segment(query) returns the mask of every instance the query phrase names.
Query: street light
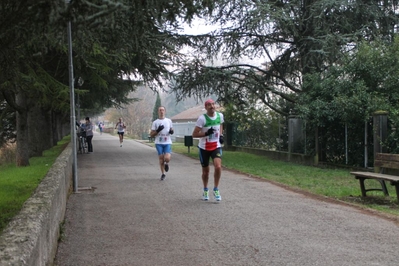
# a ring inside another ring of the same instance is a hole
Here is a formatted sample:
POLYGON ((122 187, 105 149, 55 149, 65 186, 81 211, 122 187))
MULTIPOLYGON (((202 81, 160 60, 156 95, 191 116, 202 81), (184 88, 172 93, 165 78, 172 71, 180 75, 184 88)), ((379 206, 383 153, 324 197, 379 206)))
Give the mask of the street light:
MULTIPOLYGON (((80 111, 80 98, 78 93, 77 98, 77 103, 76 105, 78 114, 77 112, 77 120, 79 121, 81 120, 80 111)), ((84 83, 84 82, 83 78, 79 77, 75 82, 74 84, 75 84, 74 86, 78 88, 80 88, 84 83)))
MULTIPOLYGON (((71 20, 69 20, 67 28, 68 50, 69 77, 70 99, 70 113, 71 129, 73 153, 73 191, 76 193, 78 190, 78 184, 77 163, 77 150, 76 143, 77 145, 76 134, 76 127, 75 106, 74 85, 73 68, 72 45, 72 39, 71 20)), ((70 4, 71 0, 66 0, 66 4, 70 4)))

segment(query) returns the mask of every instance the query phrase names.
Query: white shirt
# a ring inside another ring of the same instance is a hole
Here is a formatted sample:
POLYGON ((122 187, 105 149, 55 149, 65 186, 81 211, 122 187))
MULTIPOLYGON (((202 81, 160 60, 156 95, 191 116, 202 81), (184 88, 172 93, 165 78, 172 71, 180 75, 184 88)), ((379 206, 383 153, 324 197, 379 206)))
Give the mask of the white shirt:
POLYGON ((162 125, 164 126, 164 129, 159 132, 155 137, 155 144, 172 144, 172 141, 169 132, 170 129, 173 128, 172 121, 168 118, 164 118, 162 119, 158 119, 154 121, 153 121, 151 129, 156 131, 159 126, 162 125))
POLYGON ((118 132, 124 132, 125 131, 124 126, 124 122, 118 122, 117 124, 117 128, 118 132))

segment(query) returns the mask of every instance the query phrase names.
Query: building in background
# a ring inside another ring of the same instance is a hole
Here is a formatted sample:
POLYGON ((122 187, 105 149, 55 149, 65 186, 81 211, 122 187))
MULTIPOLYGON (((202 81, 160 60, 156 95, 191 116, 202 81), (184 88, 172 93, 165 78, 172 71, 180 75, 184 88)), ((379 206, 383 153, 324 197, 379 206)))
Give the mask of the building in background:
MULTIPOLYGON (((174 135, 172 135, 172 139, 173 141, 178 137, 184 138, 184 136, 186 136, 191 135, 195 127, 195 124, 197 120, 200 115, 206 113, 206 111, 203 104, 193 107, 188 109, 170 118, 172 120, 173 124, 174 131, 174 135)), ((217 103, 216 105, 216 109, 217 111, 221 111, 222 107, 220 107, 217 103)))

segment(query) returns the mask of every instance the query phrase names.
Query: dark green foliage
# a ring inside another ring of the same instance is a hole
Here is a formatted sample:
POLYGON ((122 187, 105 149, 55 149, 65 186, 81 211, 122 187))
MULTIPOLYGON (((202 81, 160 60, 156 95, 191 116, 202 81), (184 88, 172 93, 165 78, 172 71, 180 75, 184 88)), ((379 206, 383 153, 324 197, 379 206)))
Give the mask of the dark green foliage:
POLYGON ((253 107, 248 109, 246 114, 240 112, 236 106, 228 105, 224 109, 225 120, 233 124, 233 145, 242 146, 272 150, 287 150, 287 138, 288 134, 287 131, 286 118, 281 116, 273 111, 269 112, 264 109, 257 109, 253 107))
POLYGON ((158 117, 158 108, 162 105, 161 103, 161 99, 159 94, 157 91, 157 94, 156 101, 154 105, 153 112, 152 121, 156 120, 158 117))
MULTIPOLYGON (((265 107, 264 113, 266 117, 273 111, 287 117, 294 114, 302 117, 306 123, 307 140, 304 146, 307 153, 314 154, 316 140, 321 143, 319 152, 322 160, 345 162, 345 123, 349 123, 350 144, 347 148, 354 164, 360 164, 364 156, 364 125, 374 111, 381 109, 386 110, 396 106, 398 82, 396 63, 398 57, 391 53, 382 60, 378 50, 370 54, 365 47, 361 48, 362 43, 374 43, 375 47, 394 41, 394 29, 398 23, 397 9, 398 1, 341 1, 329 0, 293 1, 238 1, 218 1, 211 18, 223 27, 211 33, 193 37, 189 40, 197 46, 197 57, 185 64, 183 70, 176 75, 176 84, 173 88, 181 98, 195 95, 199 97, 212 93, 216 93, 223 104, 234 106, 248 121, 255 117, 259 117, 257 113, 265 107), (225 60, 213 65, 210 59, 216 56, 225 60), (257 60, 242 64, 242 55, 257 60), (315 132, 320 127, 318 138, 315 132)), ((260 134, 268 126, 267 122, 260 119, 262 125, 254 123, 250 128, 255 132, 254 136, 248 135, 250 131, 243 133, 250 138, 244 144, 259 145, 264 142, 260 134)), ((238 119, 239 125, 246 120, 238 119)))
POLYGON ((307 76, 308 93, 301 95, 296 111, 307 121, 309 126, 313 128, 319 127, 319 141, 321 149, 321 159, 331 162, 340 163, 345 163, 347 158, 350 165, 364 166, 365 152, 364 146, 365 142, 365 133, 367 133, 368 152, 367 157, 370 164, 373 160, 373 142, 378 140, 373 140, 373 127, 371 118, 374 113, 381 110, 389 112, 389 137, 385 145, 390 152, 397 152, 397 145, 394 139, 398 139, 396 131, 391 129, 399 125, 398 115, 399 101, 398 78, 399 62, 397 53, 399 41, 392 43, 385 43, 381 41, 375 41, 370 44, 362 43, 356 50, 341 59, 341 64, 332 66, 319 75, 315 73, 307 76), (345 123, 347 126, 348 150, 348 159, 345 155, 345 123))
POLYGON ((208 34, 190 37, 191 44, 197 48, 197 57, 190 61, 185 62, 184 66, 176 76, 176 83, 173 87, 179 98, 194 96, 202 97, 211 93, 217 94, 222 102, 248 106, 251 104, 242 99, 255 97, 264 105, 287 117, 297 104, 297 96, 314 89, 307 85, 306 75, 322 73, 326 68, 340 63, 342 56, 361 40, 369 41, 378 38, 393 40, 393 25, 397 25, 398 17, 394 11, 398 1, 386 1, 382 3, 374 1, 356 1, 346 2, 330 0, 292 1, 257 1, 237 0, 235 1, 217 1, 209 19, 222 26, 217 30, 208 34), (284 110, 287 105, 279 105, 280 99, 291 103, 291 110, 284 110), (223 58, 223 62, 213 65, 210 58, 223 58), (241 63, 243 56, 256 60, 249 63, 241 63))
MULTIPOLYGON (((270 130, 274 132, 277 113, 285 117, 296 113, 307 120, 307 128, 314 129, 318 127, 339 129, 347 122, 355 121, 361 126, 376 108, 386 109, 394 114, 397 109, 393 103, 398 101, 396 69, 387 67, 396 64, 397 55, 391 54, 380 61, 378 53, 359 49, 359 44, 363 41, 369 43, 380 39, 384 42, 392 42, 398 18, 396 14, 397 1, 365 1, 309 0, 278 1, 220 0, 216 1, 118 0, 73 1, 66 5, 51 1, 15 1, 5 0, 0 5, 0 91, 9 108, 2 118, 12 117, 14 111, 25 115, 33 108, 40 108, 46 113, 67 114, 69 110, 69 82, 67 58, 66 26, 68 21, 72 22, 74 76, 83 78, 85 84, 75 90, 83 113, 92 116, 110 106, 119 107, 134 101, 127 96, 140 84, 146 83, 155 91, 164 86, 164 81, 174 77, 176 82, 173 89, 178 100, 190 97, 198 99, 216 94, 222 104, 235 106, 238 122, 245 122, 245 116, 260 120, 250 126, 252 132, 256 132, 250 142, 256 145, 276 145, 259 137, 261 132, 270 130), (194 36, 179 35, 177 30, 181 21, 190 21, 197 16, 211 20, 222 27, 209 34, 194 36), (185 58, 180 52, 187 45, 195 48, 193 59, 185 58), (217 55, 224 60, 216 66, 212 65, 211 59, 217 55), (257 60, 250 63, 240 61, 243 56, 257 60), (173 75, 169 71, 168 66, 179 67, 173 75), (15 100, 18 95, 24 104, 18 105, 15 100), (354 53, 361 59, 352 63, 354 53)), ((341 138, 334 135, 327 139, 335 140, 341 138)), ((390 118, 394 128, 396 118, 390 118)), ((333 152, 334 159, 341 157, 333 152)), ((64 116, 61 123, 68 123, 64 116)))
MULTIPOLYGON (((16 111, 25 117, 31 108, 42 108, 44 114, 48 111, 66 114, 70 111, 69 94, 69 76, 67 32, 67 22, 71 22, 72 27, 73 67, 74 76, 83 78, 85 84, 75 90, 82 113, 92 116, 111 106, 119 107, 137 99, 129 99, 127 95, 144 82, 152 84, 154 90, 168 75, 167 65, 175 64, 181 57, 178 51, 184 42, 173 34, 177 24, 183 20, 189 21, 204 9, 212 9, 213 1, 158 1, 153 0, 143 1, 124 0, 114 1, 107 0, 58 2, 50 1, 13 1, 7 0, 0 3, 0 91, 11 110, 4 118, 16 111), (19 105, 15 101, 17 93, 24 99, 30 99, 19 105)), ((64 134, 63 125, 55 127, 59 132, 53 135, 64 134)), ((29 132, 18 129, 19 136, 29 132)), ((54 123, 68 123, 68 120, 54 121, 54 123)), ((25 128, 26 121, 19 121, 20 125, 25 128)), ((23 140, 21 138, 18 145, 22 145, 23 140)), ((12 120, 7 120, 8 123, 14 124, 12 120)))

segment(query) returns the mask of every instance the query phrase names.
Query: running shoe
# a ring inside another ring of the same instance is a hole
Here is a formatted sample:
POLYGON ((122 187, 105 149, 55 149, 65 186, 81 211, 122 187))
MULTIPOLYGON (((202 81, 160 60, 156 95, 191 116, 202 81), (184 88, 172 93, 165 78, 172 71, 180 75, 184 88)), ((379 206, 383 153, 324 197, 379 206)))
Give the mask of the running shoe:
POLYGON ((164 175, 166 174, 162 174, 161 176, 161 180, 164 180, 166 176, 164 175))
POLYGON ((165 172, 168 172, 169 170, 169 166, 166 162, 164 166, 165 172))
POLYGON ((203 193, 203 199, 204 201, 208 201, 209 199, 209 191, 208 190, 204 190, 203 193))
POLYGON ((221 201, 221 196, 219 190, 217 189, 218 190, 214 190, 213 193, 216 201, 221 201))

